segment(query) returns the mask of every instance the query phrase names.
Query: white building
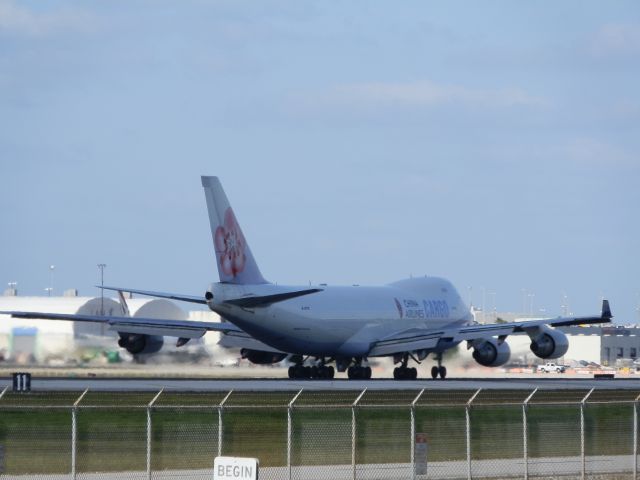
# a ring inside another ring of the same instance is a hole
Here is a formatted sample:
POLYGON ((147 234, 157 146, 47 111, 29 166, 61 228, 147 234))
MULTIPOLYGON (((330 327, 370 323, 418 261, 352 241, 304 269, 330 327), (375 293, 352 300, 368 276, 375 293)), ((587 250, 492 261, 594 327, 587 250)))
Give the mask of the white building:
MULTIPOLYGON (((10 359, 14 362, 32 363, 68 362, 78 358, 82 350, 99 348, 114 351, 119 349, 117 344, 118 334, 105 325, 82 322, 23 319, 13 318, 7 315, 0 315, 0 358, 10 359)), ((103 311, 105 315, 125 315, 120 302, 111 298, 67 296, 59 297, 25 297, 13 295, 0 296, 0 311, 22 311, 98 315, 103 311)), ((163 299, 135 298, 126 300, 131 314, 135 317, 178 319, 189 318, 206 321, 219 321, 219 317, 213 312, 197 311, 187 313, 172 302, 163 299)), ((211 332, 201 339, 193 340, 181 349, 216 345, 220 335, 211 332)), ((168 341, 162 351, 170 351, 176 347, 168 341)))

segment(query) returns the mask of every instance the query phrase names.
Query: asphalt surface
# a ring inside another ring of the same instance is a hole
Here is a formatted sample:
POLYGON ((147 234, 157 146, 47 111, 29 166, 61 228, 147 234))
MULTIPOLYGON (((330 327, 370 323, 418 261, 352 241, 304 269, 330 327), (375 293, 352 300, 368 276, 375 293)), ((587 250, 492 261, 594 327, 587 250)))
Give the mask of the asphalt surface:
MULTIPOLYGON (((302 388, 310 390, 361 390, 365 388, 369 390, 418 390, 422 389, 435 390, 516 389, 591 389, 627 389, 640 390, 640 378, 595 379, 591 378, 570 378, 559 376, 551 377, 521 378, 496 378, 482 379, 476 378, 462 379, 397 381, 389 379, 353 380, 340 379, 336 380, 292 380, 279 378, 275 379, 214 379, 192 378, 133 378, 129 377, 91 378, 55 378, 33 377, 31 387, 33 391, 72 390, 135 391, 152 391, 161 389, 179 391, 294 391, 302 388)), ((10 377, 0 378, 0 391, 7 386, 11 389, 12 381, 10 377)))
MULTIPOLYGON (((528 462, 529 475, 534 476, 552 478, 560 476, 571 476, 579 478, 582 470, 582 463, 580 457, 556 457, 552 458, 530 458, 528 462)), ((521 478, 524 474, 524 459, 511 459, 472 460, 472 476, 486 478, 521 478)), ((632 473, 633 458, 630 454, 616 456, 594 456, 586 457, 585 468, 587 475, 611 475, 615 478, 632 473)), ((402 480, 411 478, 411 464, 359 464, 356 468, 356 478, 363 480, 402 480)), ((310 480, 333 480, 353 478, 353 467, 349 465, 323 465, 319 466, 292 466, 292 478, 310 480)), ((427 462, 427 476, 418 475, 418 478, 430 478, 453 479, 467 477, 467 461, 450 461, 448 462, 427 462)), ((211 480, 213 472, 210 468, 203 470, 153 470, 151 478, 156 480, 193 479, 211 480)), ((137 479, 143 480, 149 478, 144 470, 143 471, 113 472, 78 473, 78 477, 86 480, 137 479)), ((286 467, 260 467, 259 478, 267 480, 288 480, 290 470, 286 467)), ((69 480, 69 474, 47 474, 13 476, 4 474, 3 479, 28 480, 44 479, 51 480, 69 480)))

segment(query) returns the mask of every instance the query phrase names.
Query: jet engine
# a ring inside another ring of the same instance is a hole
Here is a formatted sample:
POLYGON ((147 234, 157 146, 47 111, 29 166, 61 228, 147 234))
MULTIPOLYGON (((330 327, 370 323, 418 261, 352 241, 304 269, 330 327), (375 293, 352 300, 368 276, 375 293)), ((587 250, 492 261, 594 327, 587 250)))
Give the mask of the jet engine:
POLYGON ((117 344, 122 348, 125 348, 128 352, 134 355, 139 354, 157 353, 162 347, 164 343, 164 336, 156 336, 141 334, 132 334, 119 332, 120 337, 117 344))
POLYGON ((240 353, 242 358, 246 359, 255 364, 271 364, 280 362, 286 358, 287 354, 283 353, 278 353, 247 349, 242 348, 240 353))
POLYGON ((487 338, 489 339, 475 340, 473 346, 474 350, 472 354, 473 358, 481 365, 489 367, 499 366, 505 364, 510 359, 510 348, 507 342, 500 342, 493 338, 487 338))
POLYGON ((533 353, 540 358, 545 359, 555 359, 563 356, 568 350, 569 344, 567 336, 562 332, 543 325, 535 330, 534 332, 528 333, 532 341, 530 345, 530 348, 533 353))

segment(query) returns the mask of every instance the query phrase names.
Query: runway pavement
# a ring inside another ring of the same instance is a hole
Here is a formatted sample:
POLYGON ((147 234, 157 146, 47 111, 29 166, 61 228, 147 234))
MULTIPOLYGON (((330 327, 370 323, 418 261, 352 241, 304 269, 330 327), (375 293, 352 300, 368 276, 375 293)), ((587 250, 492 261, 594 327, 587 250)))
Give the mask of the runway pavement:
MULTIPOLYGON (((557 376, 553 377, 517 378, 492 378, 484 379, 478 378, 435 380, 398 381, 387 379, 359 380, 292 380, 279 378, 275 379, 249 379, 157 378, 124 377, 96 378, 55 378, 33 377, 31 387, 33 391, 72 390, 82 390, 86 389, 108 391, 152 391, 161 389, 179 391, 296 391, 302 388, 310 390, 361 390, 365 388, 369 390, 436 390, 512 389, 588 389, 592 388, 603 389, 629 389, 640 390, 640 378, 595 379, 591 378, 571 378, 557 376)), ((12 384, 11 377, 0 378, 0 390, 12 384)))

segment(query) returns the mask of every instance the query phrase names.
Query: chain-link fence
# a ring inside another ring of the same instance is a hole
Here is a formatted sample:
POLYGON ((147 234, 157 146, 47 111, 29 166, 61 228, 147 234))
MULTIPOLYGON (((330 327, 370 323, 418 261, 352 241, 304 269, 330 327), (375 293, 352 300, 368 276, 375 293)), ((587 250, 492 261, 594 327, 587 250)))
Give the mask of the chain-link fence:
POLYGON ((253 457, 260 460, 260 478, 289 480, 467 478, 638 478, 638 413, 640 392, 629 390, 424 390, 418 391, 323 391, 273 392, 46 392, 14 393, 6 390, 0 394, 0 478, 95 479, 212 479, 214 458, 219 455, 253 457))

